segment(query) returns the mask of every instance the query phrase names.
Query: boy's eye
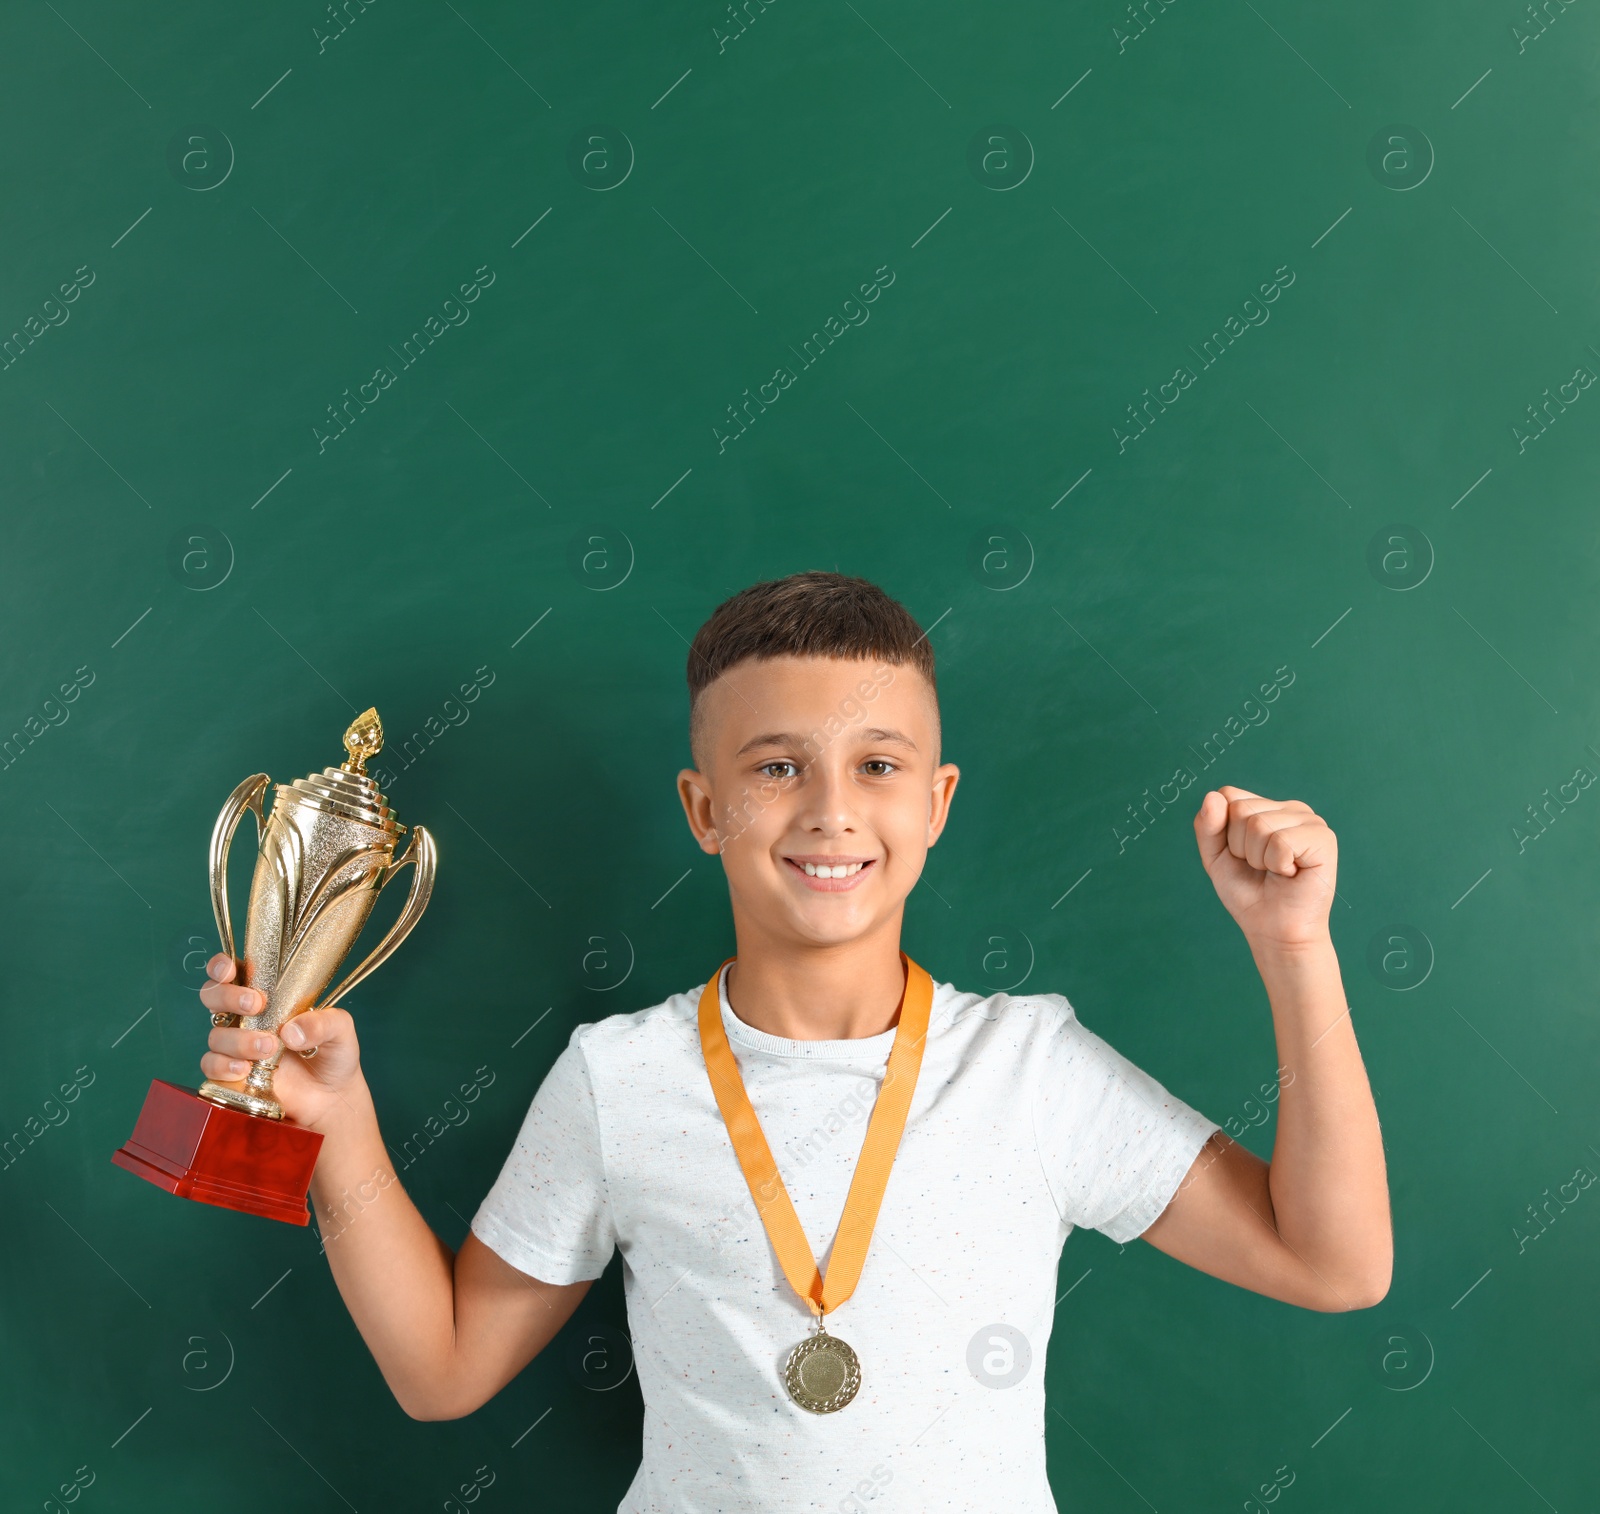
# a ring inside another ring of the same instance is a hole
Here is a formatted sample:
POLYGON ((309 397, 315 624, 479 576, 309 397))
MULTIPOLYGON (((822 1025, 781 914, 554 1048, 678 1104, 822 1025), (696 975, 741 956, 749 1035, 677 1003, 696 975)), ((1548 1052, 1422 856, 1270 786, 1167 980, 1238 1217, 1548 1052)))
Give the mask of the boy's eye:
MULTIPOLYGON (((789 760, 774 760, 760 765, 757 770, 763 776, 776 780, 780 780, 797 776, 799 771, 798 764, 789 760)), ((886 759, 868 759, 861 764, 870 776, 887 776, 896 770, 896 764, 886 759)))

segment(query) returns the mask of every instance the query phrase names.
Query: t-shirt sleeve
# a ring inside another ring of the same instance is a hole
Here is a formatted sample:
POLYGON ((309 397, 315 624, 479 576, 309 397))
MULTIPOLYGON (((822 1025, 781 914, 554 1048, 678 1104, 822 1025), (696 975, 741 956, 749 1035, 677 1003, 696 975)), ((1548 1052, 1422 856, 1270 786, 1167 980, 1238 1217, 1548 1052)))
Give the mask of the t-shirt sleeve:
POLYGON ((1217 1124, 1185 1102, 1079 1022, 1070 1004, 1059 995, 1046 996, 1053 1017, 1043 1031, 1043 1054, 1034 1087, 1034 1126, 1046 1180, 1060 1217, 1067 1224, 1096 1229, 1119 1243, 1136 1238, 1162 1214, 1217 1124))
POLYGON ((474 1216, 470 1229, 483 1243, 517 1269, 546 1283, 561 1285, 598 1278, 612 1257, 616 1241, 608 1195, 596 1101, 587 1064, 576 1033, 539 1086, 500 1174, 474 1216))

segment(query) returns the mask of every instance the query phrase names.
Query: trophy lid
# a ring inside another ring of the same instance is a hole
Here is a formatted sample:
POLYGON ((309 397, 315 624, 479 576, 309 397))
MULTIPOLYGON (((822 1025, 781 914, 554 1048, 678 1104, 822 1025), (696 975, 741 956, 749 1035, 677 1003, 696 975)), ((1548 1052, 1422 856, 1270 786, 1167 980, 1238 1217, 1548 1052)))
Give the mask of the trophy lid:
POLYGON ((365 761, 383 748, 383 729, 376 708, 369 708, 356 717, 343 736, 348 759, 338 767, 330 767, 287 785, 273 785, 279 796, 315 809, 375 826, 392 837, 407 829, 396 821, 372 777, 365 770, 365 761))

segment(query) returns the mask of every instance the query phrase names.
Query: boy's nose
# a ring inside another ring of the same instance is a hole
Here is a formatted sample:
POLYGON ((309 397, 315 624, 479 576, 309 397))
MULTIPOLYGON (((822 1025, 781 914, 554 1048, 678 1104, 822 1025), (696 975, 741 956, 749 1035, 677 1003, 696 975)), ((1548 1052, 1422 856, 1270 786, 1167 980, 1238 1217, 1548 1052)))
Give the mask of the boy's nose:
POLYGON ((804 828, 829 836, 847 833, 860 823, 852 803, 847 781, 843 774, 824 770, 817 773, 812 784, 807 787, 799 819, 804 828))

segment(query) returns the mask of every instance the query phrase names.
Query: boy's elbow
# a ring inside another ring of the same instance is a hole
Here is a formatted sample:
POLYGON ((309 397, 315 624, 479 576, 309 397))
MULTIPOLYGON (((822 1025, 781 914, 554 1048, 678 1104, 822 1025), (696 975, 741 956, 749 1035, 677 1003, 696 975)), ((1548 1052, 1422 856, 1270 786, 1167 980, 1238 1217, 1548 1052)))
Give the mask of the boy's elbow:
POLYGON ((1391 1284, 1392 1258, 1385 1258, 1380 1266, 1375 1264, 1363 1271, 1305 1268, 1296 1287, 1274 1295, 1286 1301, 1319 1313, 1342 1313, 1375 1307, 1387 1296, 1391 1284))
POLYGON ((486 1396, 448 1385, 435 1385, 431 1388, 393 1389, 398 1404, 408 1417, 418 1422, 438 1422, 463 1418, 477 1410, 486 1400, 486 1396))
POLYGON ((1392 1277, 1392 1266, 1386 1266, 1381 1273, 1368 1280, 1367 1285, 1358 1290, 1357 1299, 1351 1307, 1356 1309, 1371 1308, 1383 1301, 1390 1289, 1392 1277))
POLYGON ((411 1420, 422 1422, 436 1422, 460 1418, 470 1411, 456 1408, 441 1401, 401 1398, 399 1402, 402 1409, 411 1420))
POLYGON ((1386 1297, 1391 1287, 1394 1255, 1391 1229, 1378 1245, 1361 1294, 1361 1301, 1355 1307, 1369 1308, 1378 1304, 1386 1297))
POLYGON ((1387 1294, 1387 1284, 1380 1287, 1346 1287, 1339 1292, 1336 1299, 1313 1306, 1320 1312, 1337 1313, 1353 1312, 1374 1307, 1381 1302, 1387 1294))
POLYGON ((1392 1277, 1392 1257, 1385 1260, 1382 1267, 1342 1285, 1338 1291, 1339 1303, 1333 1306, 1329 1312, 1347 1312, 1374 1307, 1383 1301, 1390 1289, 1392 1277))

